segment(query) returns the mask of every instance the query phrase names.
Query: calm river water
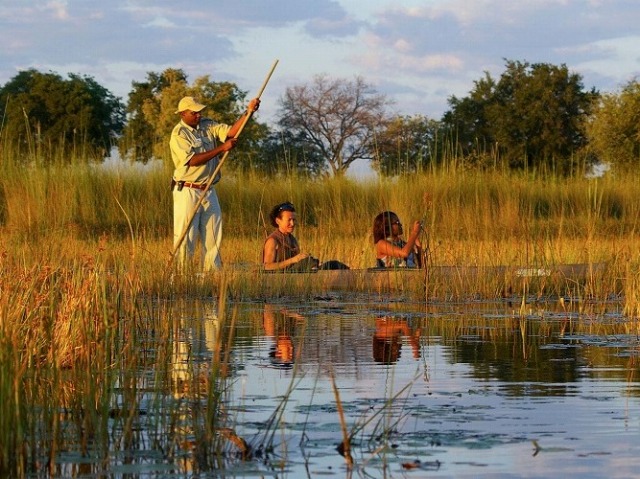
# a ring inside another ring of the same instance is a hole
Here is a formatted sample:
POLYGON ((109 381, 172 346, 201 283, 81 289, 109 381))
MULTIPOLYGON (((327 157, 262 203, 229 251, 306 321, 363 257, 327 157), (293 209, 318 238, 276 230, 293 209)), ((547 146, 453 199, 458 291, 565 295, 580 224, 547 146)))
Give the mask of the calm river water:
MULTIPOLYGON (((522 304, 477 302, 425 304, 325 297, 301 304, 295 301, 272 304, 243 304, 235 310, 234 343, 224 351, 230 358, 226 398, 235 433, 251 444, 258 455, 248 461, 234 460, 224 472, 225 477, 567 477, 608 478, 637 477, 640 466, 640 395, 637 323, 630 323, 619 313, 620 304, 576 304, 556 301, 522 304), (352 469, 336 448, 343 441, 342 423, 351 435, 352 469)), ((175 308, 180 340, 174 348, 173 375, 187 381, 194 362, 209 363, 216 340, 229 322, 217 319, 213 303, 183 303, 175 308)))

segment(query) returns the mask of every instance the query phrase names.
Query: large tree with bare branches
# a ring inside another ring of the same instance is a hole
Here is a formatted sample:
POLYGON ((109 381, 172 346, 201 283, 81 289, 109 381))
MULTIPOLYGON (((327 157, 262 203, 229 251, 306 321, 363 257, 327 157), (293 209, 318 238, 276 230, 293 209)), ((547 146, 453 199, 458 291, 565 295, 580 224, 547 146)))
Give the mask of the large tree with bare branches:
POLYGON ((310 84, 288 87, 280 102, 280 117, 279 124, 293 134, 302 136, 327 162, 334 176, 343 175, 351 164, 357 159, 371 159, 372 143, 377 131, 384 126, 387 114, 386 109, 390 103, 384 95, 378 93, 359 76, 353 80, 341 79, 332 79, 325 75, 317 75, 310 84))

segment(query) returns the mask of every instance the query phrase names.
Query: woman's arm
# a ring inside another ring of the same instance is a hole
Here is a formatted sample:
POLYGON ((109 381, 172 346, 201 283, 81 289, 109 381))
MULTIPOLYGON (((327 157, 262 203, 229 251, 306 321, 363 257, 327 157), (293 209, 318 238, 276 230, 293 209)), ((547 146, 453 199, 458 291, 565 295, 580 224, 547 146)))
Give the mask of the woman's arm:
POLYGON ((306 253, 300 253, 286 260, 279 262, 275 261, 277 256, 277 241, 273 238, 268 238, 265 243, 263 250, 263 266, 265 270, 276 270, 283 269, 294 264, 310 256, 306 253))
POLYGON ((390 257, 406 259, 413 250, 414 247, 417 243, 419 246, 418 236, 421 229, 421 225, 419 221, 415 221, 412 227, 412 231, 405 245, 401 249, 385 239, 379 240, 376 246, 377 257, 381 258, 385 256, 390 257))

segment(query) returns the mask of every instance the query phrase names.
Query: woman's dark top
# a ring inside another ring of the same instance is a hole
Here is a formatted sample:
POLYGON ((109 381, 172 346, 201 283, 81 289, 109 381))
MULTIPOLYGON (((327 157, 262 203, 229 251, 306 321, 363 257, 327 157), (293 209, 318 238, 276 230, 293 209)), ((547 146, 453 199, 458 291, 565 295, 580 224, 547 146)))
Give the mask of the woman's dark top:
POLYGON ((278 228, 266 239, 273 238, 276 243, 276 257, 273 262, 281 262, 296 256, 300 251, 299 245, 296 239, 292 234, 286 235, 282 233, 278 228))
MULTIPOLYGON (((289 259, 299 254, 300 250, 297 240, 292 234, 285 235, 278 228, 265 240, 265 244, 272 237, 276 243, 276 255, 274 262, 279 263, 289 259)), ((318 259, 312 256, 308 256, 294 264, 288 266, 282 271, 293 272, 301 272, 316 271, 319 269, 349 269, 349 267, 340 261, 333 260, 325 262, 320 266, 318 259)))

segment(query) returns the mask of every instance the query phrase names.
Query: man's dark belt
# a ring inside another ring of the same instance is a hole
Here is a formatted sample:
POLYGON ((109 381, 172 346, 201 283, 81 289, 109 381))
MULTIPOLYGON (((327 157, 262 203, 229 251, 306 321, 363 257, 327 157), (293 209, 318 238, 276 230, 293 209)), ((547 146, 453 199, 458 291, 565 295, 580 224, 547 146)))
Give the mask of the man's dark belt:
POLYGON ((173 191, 177 184, 178 188, 178 191, 181 191, 183 187, 186 187, 201 190, 205 190, 206 188, 206 184, 197 184, 183 181, 179 181, 177 182, 173 179, 172 178, 171 185, 171 190, 173 191))

